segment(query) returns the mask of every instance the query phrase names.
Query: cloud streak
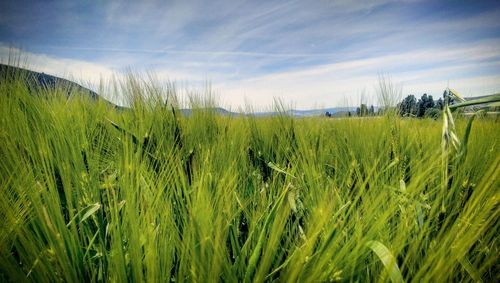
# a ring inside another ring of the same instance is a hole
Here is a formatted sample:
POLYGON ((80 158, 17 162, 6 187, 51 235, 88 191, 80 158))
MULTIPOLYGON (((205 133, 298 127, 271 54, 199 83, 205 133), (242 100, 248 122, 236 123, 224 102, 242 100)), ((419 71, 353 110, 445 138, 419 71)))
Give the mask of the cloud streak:
POLYGON ((241 1, 110 1, 99 4, 69 3, 57 0, 41 4, 32 0, 0 4, 0 46, 14 44, 23 48, 33 59, 33 64, 46 71, 61 75, 71 74, 86 79, 124 72, 130 68, 157 72, 162 80, 176 79, 194 86, 204 86, 208 79, 229 106, 238 107, 249 101, 258 106, 270 105, 275 95, 294 102, 298 108, 307 108, 319 104, 327 106, 338 105, 347 100, 354 100, 364 90, 371 92, 379 73, 387 74, 403 84, 408 92, 440 93, 449 80, 477 95, 499 90, 500 30, 500 5, 493 1, 474 2, 377 0, 373 1, 241 1))

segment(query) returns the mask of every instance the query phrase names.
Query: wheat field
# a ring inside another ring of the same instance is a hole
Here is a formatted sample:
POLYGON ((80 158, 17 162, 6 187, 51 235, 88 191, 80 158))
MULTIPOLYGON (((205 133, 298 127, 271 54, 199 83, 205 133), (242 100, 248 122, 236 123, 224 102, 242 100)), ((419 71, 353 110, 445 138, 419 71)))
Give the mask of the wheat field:
POLYGON ((403 119, 390 113, 380 118, 356 119, 296 118, 283 114, 272 117, 224 116, 214 111, 201 99, 193 99, 194 111, 189 115, 182 114, 175 98, 175 89, 165 89, 131 79, 113 86, 130 98, 132 109, 115 109, 107 104, 74 94, 68 100, 65 89, 47 90, 17 79, 0 80, 0 219, 0 281, 15 282, 271 282, 390 281, 394 282, 499 281, 498 265, 500 136, 498 120, 478 117, 468 126, 468 119, 456 116, 454 133, 460 144, 454 147, 445 138, 442 119, 403 119))

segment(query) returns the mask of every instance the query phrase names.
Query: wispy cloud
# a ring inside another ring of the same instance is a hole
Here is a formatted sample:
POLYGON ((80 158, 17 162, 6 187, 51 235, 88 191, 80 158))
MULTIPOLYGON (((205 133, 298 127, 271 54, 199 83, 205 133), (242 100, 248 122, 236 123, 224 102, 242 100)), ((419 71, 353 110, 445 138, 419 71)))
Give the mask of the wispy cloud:
POLYGON ((160 78, 189 81, 191 85, 202 86, 209 79, 226 104, 236 107, 248 101, 260 106, 269 105, 274 96, 295 102, 297 107, 304 108, 320 105, 338 105, 364 91, 371 92, 380 73, 388 74, 403 83, 406 91, 440 93, 448 81, 458 84, 472 94, 482 94, 500 89, 499 73, 500 45, 500 5, 493 1, 472 2, 375 0, 371 1, 322 0, 318 1, 155 1, 110 1, 98 4, 56 1, 41 4, 35 1, 21 0, 17 3, 0 4, 0 44, 6 46, 12 43, 23 48, 33 59, 32 65, 55 74, 68 74, 94 80, 103 75, 122 72, 130 68, 157 72, 160 78))

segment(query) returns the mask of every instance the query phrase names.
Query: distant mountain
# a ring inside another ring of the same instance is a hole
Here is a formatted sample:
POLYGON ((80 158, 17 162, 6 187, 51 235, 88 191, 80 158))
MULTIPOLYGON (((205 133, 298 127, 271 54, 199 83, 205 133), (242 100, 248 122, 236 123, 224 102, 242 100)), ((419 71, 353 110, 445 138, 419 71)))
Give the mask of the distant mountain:
POLYGON ((4 64, 0 64, 0 80, 19 78, 21 78, 30 83, 35 83, 40 86, 49 90, 52 90, 57 88, 61 88, 67 91, 67 95, 69 96, 75 93, 86 95, 95 100, 102 100, 111 106, 115 108, 121 109, 122 107, 116 105, 106 100, 101 97, 95 92, 76 83, 69 80, 54 76, 25 69, 4 64))
MULTIPOLYGON (((220 107, 214 107, 210 108, 205 108, 202 110, 210 111, 226 116, 237 116, 241 115, 240 113, 232 112, 220 107)), ((190 116, 196 109, 185 108, 179 110, 182 114, 186 116, 190 116)))
MULTIPOLYGON (((67 91, 67 95, 69 96, 76 93, 87 95, 96 100, 102 100, 114 108, 122 110, 128 108, 115 105, 100 96, 95 92, 76 83, 69 80, 54 76, 25 69, 3 64, 0 64, 0 80, 9 78, 22 77, 27 81, 36 82, 38 85, 48 89, 54 89, 57 87, 61 87, 67 91)), ((226 116, 252 115, 258 117, 270 117, 280 115, 287 115, 295 117, 303 117, 324 116, 327 111, 333 116, 347 116, 349 111, 350 113, 355 115, 356 107, 340 107, 320 109, 302 110, 298 110, 294 109, 283 112, 272 111, 264 112, 255 112, 251 114, 248 114, 233 112, 220 107, 214 107, 205 109, 226 116)), ((196 110, 184 108, 179 110, 183 115, 188 116, 196 110)))
POLYGON ((328 112, 333 116, 342 116, 339 114, 345 114, 346 116, 348 112, 354 112, 355 114, 356 108, 354 107, 337 107, 333 108, 318 109, 306 110, 291 110, 292 114, 295 116, 301 116, 305 117, 316 116, 325 116, 326 112, 328 112))
MULTIPOLYGON (((348 112, 351 112, 352 115, 355 115, 356 108, 348 107, 327 108, 323 109, 301 110, 295 110, 295 109, 284 111, 286 112, 271 111, 248 113, 243 113, 233 112, 220 107, 216 107, 212 108, 206 108, 202 110, 212 111, 219 114, 226 116, 232 116, 234 117, 242 115, 244 116, 267 117, 271 117, 275 116, 282 115, 297 117, 308 117, 325 116, 326 112, 328 112, 334 117, 348 116, 348 112)), ((195 109, 184 108, 179 110, 183 115, 188 116, 192 114, 195 109)))
POLYGON ((351 114, 355 114, 356 108, 354 107, 335 107, 333 108, 316 109, 306 110, 299 110, 293 109, 282 112, 271 111, 267 112, 255 112, 253 115, 261 117, 262 116, 270 116, 283 115, 283 114, 296 117, 308 117, 321 116, 325 116, 326 112, 329 112, 333 116, 347 116, 349 111, 351 114))

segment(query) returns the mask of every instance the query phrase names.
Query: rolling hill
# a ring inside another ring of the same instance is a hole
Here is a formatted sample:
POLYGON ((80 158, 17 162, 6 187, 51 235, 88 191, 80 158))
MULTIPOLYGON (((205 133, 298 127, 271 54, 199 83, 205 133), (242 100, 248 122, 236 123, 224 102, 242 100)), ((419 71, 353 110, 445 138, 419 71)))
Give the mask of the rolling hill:
MULTIPOLYGON (((76 93, 87 95, 95 100, 102 100, 111 106, 118 109, 126 109, 126 107, 119 106, 103 98, 97 93, 79 84, 69 80, 51 75, 9 65, 0 64, 0 80, 4 80, 10 78, 21 77, 28 82, 34 82, 38 85, 51 90, 57 88, 63 88, 67 93, 68 97, 76 93)), ((333 108, 302 110, 292 109, 282 113, 275 111, 270 111, 256 112, 251 115, 258 117, 267 117, 280 115, 284 114, 296 117, 303 117, 324 116, 327 111, 334 116, 347 116, 347 112, 355 112, 356 107, 335 107, 333 108)), ((222 115, 235 116, 248 114, 246 114, 230 111, 221 107, 214 107, 211 110, 222 115)), ((180 111, 185 115, 191 115, 193 110, 188 108, 180 109, 180 111)))

